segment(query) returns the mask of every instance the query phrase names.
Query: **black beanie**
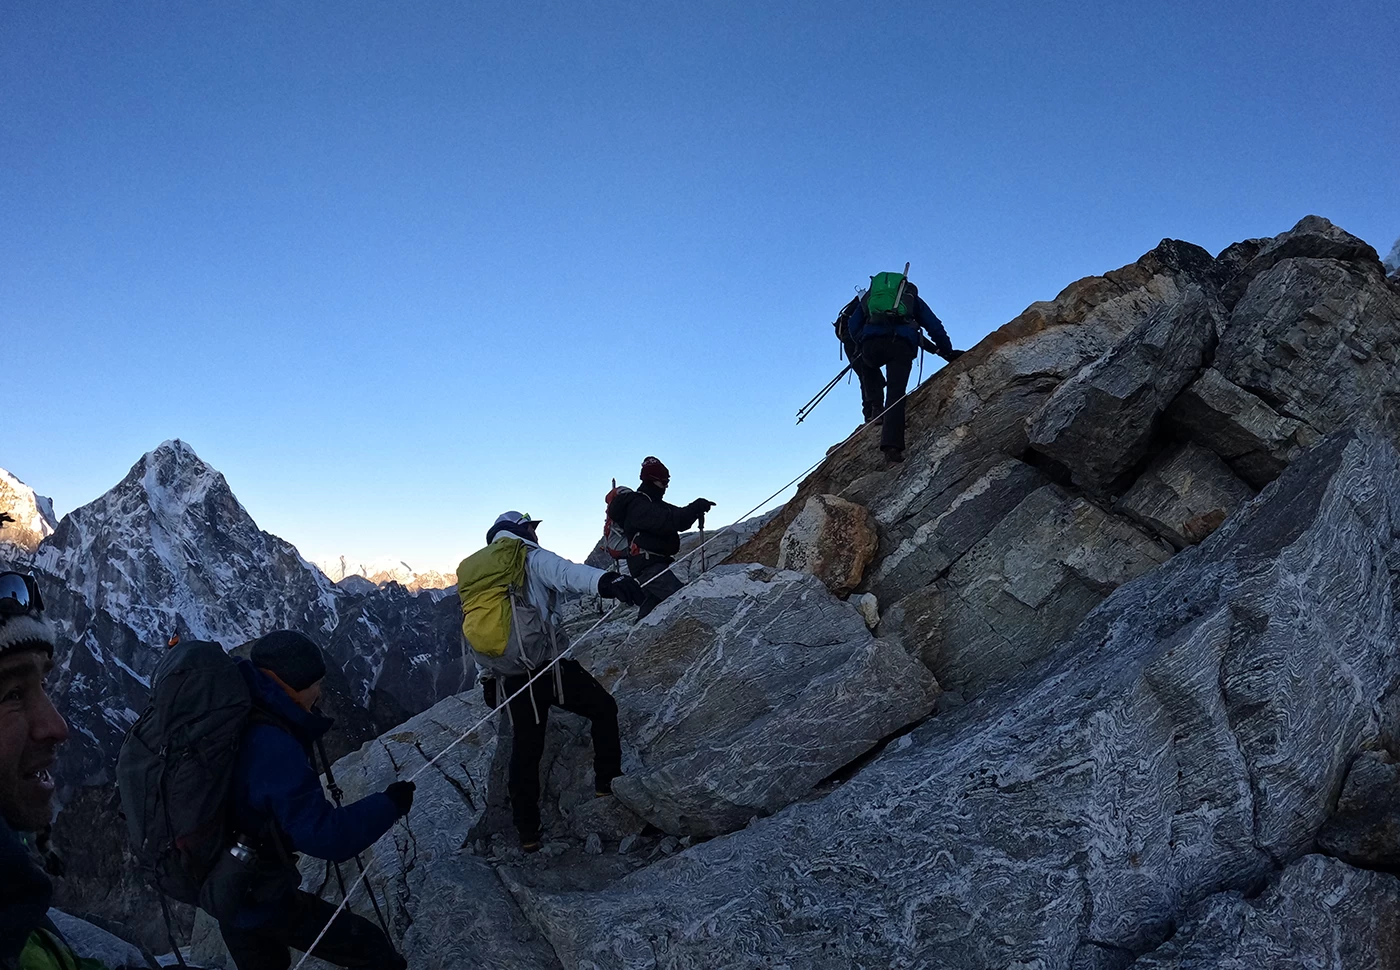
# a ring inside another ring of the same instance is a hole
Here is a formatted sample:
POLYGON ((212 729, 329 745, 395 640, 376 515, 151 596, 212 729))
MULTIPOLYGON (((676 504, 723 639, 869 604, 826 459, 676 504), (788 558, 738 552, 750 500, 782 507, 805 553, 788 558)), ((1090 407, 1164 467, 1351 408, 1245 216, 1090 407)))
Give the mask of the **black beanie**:
POLYGON ((321 649, 309 638, 295 631, 284 630, 272 632, 254 641, 249 657, 254 666, 271 671, 290 688, 297 691, 305 690, 324 677, 326 673, 326 666, 321 649))

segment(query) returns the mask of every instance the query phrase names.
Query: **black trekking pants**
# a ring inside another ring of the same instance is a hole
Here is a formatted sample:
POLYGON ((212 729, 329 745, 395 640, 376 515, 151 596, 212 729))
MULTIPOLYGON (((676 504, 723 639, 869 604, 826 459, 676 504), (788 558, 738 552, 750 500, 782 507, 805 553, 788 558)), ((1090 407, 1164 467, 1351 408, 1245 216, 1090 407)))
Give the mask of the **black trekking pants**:
POLYGON ((878 416, 883 410, 885 380, 880 368, 867 363, 862 357, 858 346, 849 342, 843 342, 848 360, 858 379, 861 394, 863 423, 868 423, 878 416))
POLYGON ((669 558, 661 558, 650 556, 636 556, 628 558, 629 572, 643 588, 643 592, 647 598, 640 608, 638 619, 646 617, 656 606, 682 588, 683 584, 669 568, 674 561, 669 558))
MULTIPOLYGON (((221 934, 238 970, 288 970, 291 964, 289 947, 305 953, 335 911, 337 906, 309 893, 297 891, 293 900, 269 925, 253 928, 242 928, 220 922, 221 934)), ((370 970, 404 970, 408 964, 396 951, 379 926, 347 910, 339 914, 314 951, 315 957, 343 967, 370 970)))
MULTIPOLYGON (((558 663, 563 691, 562 699, 556 696, 555 677, 551 671, 536 679, 529 690, 509 702, 513 739, 508 775, 508 786, 514 823, 523 843, 537 841, 540 834, 540 762, 543 754, 550 706, 557 706, 590 720, 594 754, 594 768, 596 791, 611 791, 611 781, 621 773, 621 754, 616 701, 577 661, 565 658, 558 663)), ((508 697, 525 687, 528 676, 505 677, 503 686, 508 697)))
POLYGON ((880 445, 881 449, 903 451, 905 447, 905 394, 917 350, 905 340, 896 336, 874 336, 861 342, 860 355, 863 363, 877 370, 884 366, 885 380, 884 416, 880 445))

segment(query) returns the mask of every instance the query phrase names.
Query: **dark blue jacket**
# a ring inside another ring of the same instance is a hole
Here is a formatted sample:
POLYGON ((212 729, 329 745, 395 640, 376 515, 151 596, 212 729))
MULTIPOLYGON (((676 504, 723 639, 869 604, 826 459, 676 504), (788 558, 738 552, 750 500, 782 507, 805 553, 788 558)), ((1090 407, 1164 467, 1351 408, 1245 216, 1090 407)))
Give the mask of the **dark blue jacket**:
MULTIPOLYGON (((231 822, 235 830, 257 839, 260 857, 270 863, 280 852, 267 838, 270 822, 274 823, 286 853, 298 852, 338 862, 346 861, 371 846, 388 831, 399 816, 394 802, 382 791, 337 809, 327 798, 312 762, 312 745, 332 726, 332 719, 300 709, 277 683, 244 660, 238 662, 258 709, 278 723, 265 723, 255 718, 245 732, 235 767, 230 800, 231 822)), ((239 926, 255 926, 265 923, 281 908, 275 902, 245 908, 234 921, 239 926)))
POLYGON ((864 339, 874 336, 899 336, 916 349, 920 343, 920 328, 928 333, 939 355, 946 357, 952 353, 953 348, 941 321, 921 297, 906 290, 902 300, 907 302, 913 313, 913 323, 902 323, 893 327, 868 322, 864 298, 856 301, 845 324, 848 334, 857 345, 864 339))

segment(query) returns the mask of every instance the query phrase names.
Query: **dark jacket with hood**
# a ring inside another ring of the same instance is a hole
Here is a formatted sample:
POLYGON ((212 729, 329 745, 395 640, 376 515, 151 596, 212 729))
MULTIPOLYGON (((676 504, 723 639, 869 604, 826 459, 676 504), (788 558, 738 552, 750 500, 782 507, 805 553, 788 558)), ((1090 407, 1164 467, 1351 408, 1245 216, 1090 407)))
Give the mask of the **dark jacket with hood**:
MULTIPOLYGON (((19 836, 0 818, 0 970, 10 970, 21 967, 20 957, 31 938, 47 952, 48 959, 40 959, 41 965, 62 965, 52 957, 56 951, 77 962, 47 915, 52 895, 52 882, 36 863, 33 855, 19 836)), ((90 961, 85 966, 101 966, 90 961)))
POLYGON ((235 767, 230 797, 231 822, 235 830, 255 839, 260 866, 266 870, 261 889, 253 891, 257 902, 244 908, 233 921, 236 926, 251 927, 266 924, 285 906, 300 882, 292 852, 342 863, 373 845, 394 823, 399 815, 393 800, 381 791, 340 808, 328 801, 312 759, 313 744, 333 725, 332 719, 299 708, 278 684, 245 660, 237 661, 262 717, 256 717, 245 732, 235 767))
POLYGON ((694 503, 681 508, 663 501, 664 491, 653 482, 643 481, 636 490, 621 494, 609 505, 608 514, 614 522, 620 523, 625 535, 642 550, 655 556, 674 557, 680 549, 680 532, 690 529, 699 519, 702 507, 694 503))

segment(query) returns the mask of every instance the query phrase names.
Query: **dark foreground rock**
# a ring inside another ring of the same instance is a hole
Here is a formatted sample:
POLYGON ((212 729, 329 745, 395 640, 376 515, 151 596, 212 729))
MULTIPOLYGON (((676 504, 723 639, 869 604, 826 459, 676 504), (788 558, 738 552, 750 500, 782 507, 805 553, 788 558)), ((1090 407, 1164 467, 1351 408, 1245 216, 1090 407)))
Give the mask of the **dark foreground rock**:
POLYGON ((1194 970, 1208 967, 1214 970, 1310 970, 1329 966, 1345 970, 1387 970, 1400 964, 1400 881, 1393 876, 1358 870, 1322 856, 1309 855, 1287 867, 1263 894, 1254 899, 1236 891, 1213 896, 1196 906, 1168 943, 1132 964, 1132 970, 1194 970))

